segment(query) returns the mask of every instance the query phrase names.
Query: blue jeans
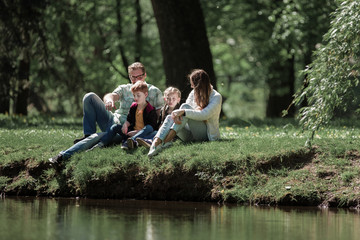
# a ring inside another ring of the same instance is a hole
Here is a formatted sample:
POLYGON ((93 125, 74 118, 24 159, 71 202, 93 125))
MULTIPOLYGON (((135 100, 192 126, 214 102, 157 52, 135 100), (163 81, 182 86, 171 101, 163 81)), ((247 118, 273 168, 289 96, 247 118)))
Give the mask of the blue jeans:
POLYGON ((100 132, 102 133, 95 133, 84 139, 75 144, 66 150, 65 151, 61 151, 60 154, 63 155, 63 158, 66 159, 70 158, 73 154, 79 152, 89 149, 99 142, 101 138, 105 135, 105 132, 100 132))
POLYGON ((96 122, 100 128, 103 133, 114 124, 114 114, 110 111, 106 110, 104 103, 99 96, 92 92, 85 94, 83 101, 83 127, 84 135, 90 135, 96 133, 96 122))
MULTIPOLYGON (((186 142, 191 141, 206 141, 208 140, 206 123, 203 121, 198 121, 190 119, 183 115, 183 119, 181 124, 175 124, 173 120, 169 114, 164 121, 162 125, 156 135, 155 138, 157 137, 163 141, 166 137, 171 129, 175 131, 178 137, 182 140, 186 142)), ((194 109, 188 104, 182 104, 179 109, 194 109)))
POLYGON ((136 140, 136 138, 140 138, 149 139, 153 137, 154 136, 155 136, 156 131, 154 131, 153 127, 150 125, 146 125, 145 127, 138 132, 133 136, 131 138, 132 140, 136 140))
POLYGON ((156 131, 154 131, 147 135, 143 137, 140 138, 146 139, 150 139, 150 140, 154 139, 154 138, 156 135, 158 131, 154 130, 156 131))
MULTIPOLYGON (((113 142, 113 138, 118 134, 119 135, 124 139, 126 139, 128 136, 122 133, 122 125, 118 124, 113 124, 115 125, 112 125, 105 135, 101 138, 101 141, 105 146, 113 142)), ((137 137, 146 138, 148 138, 148 135, 152 135, 154 131, 153 127, 151 125, 147 125, 139 131, 133 136, 130 138, 135 141, 137 137)))

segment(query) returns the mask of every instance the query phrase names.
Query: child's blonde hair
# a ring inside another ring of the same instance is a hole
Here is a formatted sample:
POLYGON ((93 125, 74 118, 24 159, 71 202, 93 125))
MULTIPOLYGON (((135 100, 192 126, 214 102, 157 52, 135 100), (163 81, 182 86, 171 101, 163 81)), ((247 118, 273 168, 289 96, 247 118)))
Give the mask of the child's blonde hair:
POLYGON ((131 87, 131 91, 132 93, 140 91, 144 93, 144 94, 147 93, 148 93, 148 89, 147 84, 143 81, 138 81, 131 87))
POLYGON ((177 94, 180 99, 181 99, 181 93, 179 89, 174 87, 168 87, 164 92, 164 97, 168 96, 170 94, 177 94))

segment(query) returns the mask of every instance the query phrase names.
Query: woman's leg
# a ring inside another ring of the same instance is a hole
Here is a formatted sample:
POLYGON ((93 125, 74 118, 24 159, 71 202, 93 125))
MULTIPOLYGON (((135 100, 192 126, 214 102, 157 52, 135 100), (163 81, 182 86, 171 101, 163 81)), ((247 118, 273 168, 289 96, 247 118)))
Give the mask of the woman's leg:
MULTIPOLYGON (((173 124, 170 131, 169 132, 168 136, 164 139, 164 143, 171 141, 176 135, 182 140, 186 142, 191 141, 201 141, 208 140, 206 123, 203 121, 198 121, 190 119, 188 119, 185 115, 182 120, 181 124, 173 124)), ((181 109, 194 109, 188 104, 182 104, 180 108, 181 109)))
POLYGON ((174 130, 179 138, 185 142, 192 141, 206 141, 208 140, 206 123, 203 121, 198 121, 190 119, 189 119, 185 117, 184 116, 182 124, 178 125, 176 123, 172 129, 173 130, 174 130))

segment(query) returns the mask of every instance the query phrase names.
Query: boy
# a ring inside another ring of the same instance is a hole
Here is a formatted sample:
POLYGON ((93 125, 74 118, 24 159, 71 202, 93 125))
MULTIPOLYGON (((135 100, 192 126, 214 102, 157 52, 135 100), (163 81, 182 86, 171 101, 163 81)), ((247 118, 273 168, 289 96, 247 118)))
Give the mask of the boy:
POLYGON ((134 84, 131 88, 134 98, 134 102, 131 106, 126 122, 122 125, 120 124, 116 124, 112 125, 108 132, 102 137, 99 143, 92 148, 101 147, 109 145, 112 141, 116 134, 120 134, 123 138, 123 139, 128 138, 126 144, 123 144, 123 148, 129 148, 131 149, 137 146, 136 138, 140 137, 145 138, 151 133, 155 130, 157 130, 157 117, 156 110, 146 99, 148 92, 147 84, 143 82, 139 81, 134 84))

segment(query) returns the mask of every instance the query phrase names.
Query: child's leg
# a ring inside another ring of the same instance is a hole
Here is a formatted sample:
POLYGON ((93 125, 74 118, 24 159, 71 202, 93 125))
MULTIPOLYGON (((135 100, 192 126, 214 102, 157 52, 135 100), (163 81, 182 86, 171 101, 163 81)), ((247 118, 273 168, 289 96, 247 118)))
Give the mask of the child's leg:
POLYGON ((130 138, 135 141, 138 137, 142 138, 150 134, 150 133, 154 132, 154 130, 152 126, 150 125, 146 125, 145 127, 138 132, 133 136, 130 138))
POLYGON ((170 115, 167 115, 165 119, 159 130, 157 132, 154 138, 157 138, 163 141, 169 132, 171 128, 174 124, 174 122, 170 115))
POLYGON ((143 137, 141 138, 145 139, 149 139, 152 140, 155 136, 157 133, 157 131, 154 131, 150 133, 143 137))

